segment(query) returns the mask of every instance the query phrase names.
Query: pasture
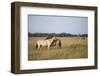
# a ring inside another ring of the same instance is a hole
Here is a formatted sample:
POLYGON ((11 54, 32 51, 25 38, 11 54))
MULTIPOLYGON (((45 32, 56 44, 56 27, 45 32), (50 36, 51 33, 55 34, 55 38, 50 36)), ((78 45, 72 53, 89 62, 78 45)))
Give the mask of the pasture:
POLYGON ((88 42, 87 38, 83 39, 85 38, 77 37, 55 37, 61 40, 62 42, 62 48, 56 47, 50 47, 50 49, 49 49, 46 47, 42 47, 39 49, 36 48, 36 41, 40 39, 45 39, 45 37, 29 37, 28 40, 28 60, 43 60, 58 59, 74 59, 87 58, 88 56, 88 42))

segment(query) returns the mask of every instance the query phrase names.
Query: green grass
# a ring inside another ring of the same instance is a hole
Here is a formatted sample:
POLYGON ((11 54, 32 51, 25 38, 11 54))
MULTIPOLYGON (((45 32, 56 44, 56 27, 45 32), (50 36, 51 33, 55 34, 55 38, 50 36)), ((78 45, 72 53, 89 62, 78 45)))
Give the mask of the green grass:
POLYGON ((85 40, 83 40, 75 38, 66 38, 62 37, 60 38, 62 41, 62 45, 63 43, 62 48, 56 47, 51 47, 49 50, 47 47, 43 47, 39 49, 36 48, 35 45, 36 40, 38 40, 38 38, 29 38, 29 43, 28 46, 29 44, 28 49, 28 60, 43 60, 58 59, 74 59, 78 58, 76 59, 83 58, 87 58, 88 57, 88 53, 87 46, 88 48, 87 43, 87 39, 85 40))

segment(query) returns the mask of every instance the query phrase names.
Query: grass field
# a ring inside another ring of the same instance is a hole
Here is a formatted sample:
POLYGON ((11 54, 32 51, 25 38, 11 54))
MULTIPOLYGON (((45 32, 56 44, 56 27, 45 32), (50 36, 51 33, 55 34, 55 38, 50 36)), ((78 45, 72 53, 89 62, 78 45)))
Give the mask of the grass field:
POLYGON ((49 50, 47 47, 43 47, 39 49, 37 49, 35 45, 37 40, 41 39, 45 39, 45 37, 29 37, 28 40, 28 60, 46 60, 50 59, 48 60, 53 59, 74 59, 78 58, 76 59, 83 58, 87 58, 88 56, 88 44, 87 46, 88 42, 87 38, 83 39, 78 37, 56 37, 60 39, 61 39, 62 43, 62 48, 56 47, 51 47, 49 50))

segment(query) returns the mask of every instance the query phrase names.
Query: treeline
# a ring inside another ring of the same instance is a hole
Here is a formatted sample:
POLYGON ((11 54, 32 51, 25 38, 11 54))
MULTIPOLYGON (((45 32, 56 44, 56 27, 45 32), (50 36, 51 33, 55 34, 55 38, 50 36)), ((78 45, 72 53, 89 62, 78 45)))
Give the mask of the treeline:
POLYGON ((75 34, 65 33, 30 33, 29 31, 28 36, 31 37, 44 37, 49 36, 62 37, 87 37, 89 35, 87 34, 77 34, 79 35, 75 34))

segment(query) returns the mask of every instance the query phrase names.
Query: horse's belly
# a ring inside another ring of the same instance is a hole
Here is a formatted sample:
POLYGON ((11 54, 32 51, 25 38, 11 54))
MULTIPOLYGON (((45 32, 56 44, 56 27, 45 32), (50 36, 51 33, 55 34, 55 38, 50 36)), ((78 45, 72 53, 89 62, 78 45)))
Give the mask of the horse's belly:
POLYGON ((47 46, 47 44, 48 43, 44 42, 43 41, 42 46, 47 46))
POLYGON ((47 46, 47 42, 41 41, 40 45, 41 43, 41 46, 47 46))

